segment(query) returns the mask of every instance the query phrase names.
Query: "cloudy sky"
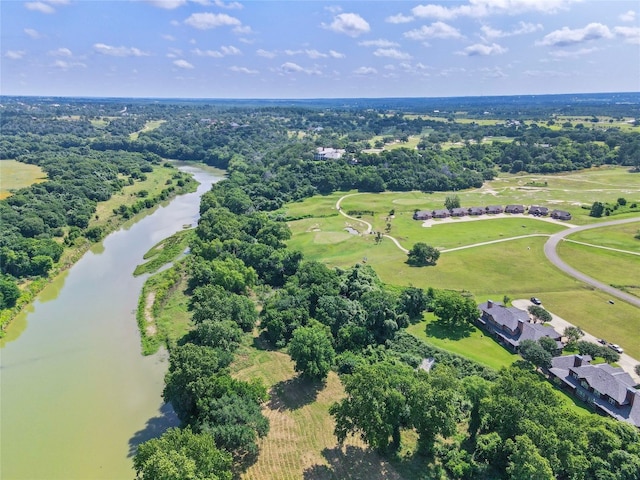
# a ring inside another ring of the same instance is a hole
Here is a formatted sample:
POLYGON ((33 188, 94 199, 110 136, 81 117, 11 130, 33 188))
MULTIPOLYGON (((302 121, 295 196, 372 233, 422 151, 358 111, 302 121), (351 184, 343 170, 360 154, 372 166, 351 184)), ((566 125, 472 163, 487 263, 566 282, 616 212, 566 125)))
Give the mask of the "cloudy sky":
POLYGON ((640 1, 595 0, 338 1, 116 0, 46 0, 24 1, 4 0, 0 1, 0 94, 27 95, 211 98, 423 97, 640 91, 640 1))

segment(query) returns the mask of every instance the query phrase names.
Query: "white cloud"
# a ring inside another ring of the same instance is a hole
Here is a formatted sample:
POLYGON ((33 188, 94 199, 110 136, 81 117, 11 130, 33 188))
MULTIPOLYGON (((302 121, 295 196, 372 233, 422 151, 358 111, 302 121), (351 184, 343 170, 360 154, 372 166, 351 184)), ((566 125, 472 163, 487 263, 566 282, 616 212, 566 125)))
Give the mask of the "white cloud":
POLYGON ((410 54, 401 51, 393 48, 386 48, 388 49, 379 48, 374 52, 374 56, 392 58, 398 60, 408 60, 412 58, 410 54))
POLYGON ((245 74, 254 75, 259 73, 259 71, 257 70, 250 69, 246 67, 235 66, 231 66, 230 68, 229 66, 229 70, 236 72, 245 74))
POLYGON ((314 49, 306 50, 305 51, 306 54, 310 59, 327 58, 329 54, 326 54, 314 49))
POLYGON ((360 67, 353 71, 354 74, 363 76, 368 75, 373 75, 378 73, 376 69, 371 67, 360 67))
POLYGON ((256 51, 256 53, 257 55, 265 58, 269 58, 271 59, 276 57, 277 55, 275 52, 269 51, 262 49, 260 49, 256 51))
POLYGON ((79 62, 70 62, 58 59, 50 66, 63 70, 68 70, 72 68, 77 67, 86 68, 86 64, 79 62))
POLYGON ((404 37, 414 40, 424 40, 430 38, 439 38, 443 39, 452 38, 454 39, 463 37, 457 29, 443 22, 436 22, 428 26, 423 26, 419 29, 415 29, 404 33, 404 37))
POLYGON ((502 69, 499 67, 485 67, 478 70, 478 72, 485 78, 506 78, 508 75, 504 73, 502 69))
POLYGON ((569 73, 564 71, 546 70, 527 70, 522 73, 530 77, 540 77, 544 78, 553 77, 566 77, 570 75, 569 73))
POLYGON ((116 47, 108 45, 102 43, 98 43, 93 45, 94 50, 98 53, 110 56, 123 57, 137 57, 148 56, 149 54, 140 50, 140 49, 133 47, 116 47))
POLYGON ((513 36, 532 33, 539 30, 543 30, 543 26, 540 24, 527 23, 520 20, 518 27, 510 31, 503 31, 484 25, 481 28, 481 30, 486 38, 497 38, 513 36))
POLYGON ((42 36, 37 30, 29 28, 25 28, 24 31, 29 37, 33 39, 37 39, 42 38, 42 36))
POLYGON ((203 50, 197 49, 193 50, 193 53, 198 56, 203 56, 207 57, 220 58, 227 56, 234 55, 240 55, 243 53, 237 47, 231 46, 223 46, 218 50, 203 50))
POLYGON ((339 59, 347 57, 346 56, 346 55, 342 53, 333 50, 329 50, 329 55, 333 58, 339 59))
POLYGON ((248 35, 253 33, 253 31, 251 27, 247 25, 240 25, 235 27, 234 26, 233 32, 240 35, 248 35))
POLYGON ((530 12, 537 12, 550 14, 555 13, 561 10, 566 10, 569 4, 581 1, 582 0, 469 0, 468 4, 458 6, 448 7, 433 4, 419 5, 413 8, 412 12, 414 16, 422 18, 432 18, 440 20, 450 20, 459 17, 468 17, 479 18, 491 15, 504 14, 515 15, 530 12))
POLYGON ((357 37, 362 34, 366 33, 370 31, 370 26, 367 21, 363 19, 360 15, 353 13, 342 13, 335 16, 333 21, 330 25, 322 24, 324 28, 353 37, 357 37))
POLYGON ((169 50, 166 56, 168 57, 166 58, 178 58, 182 56, 183 54, 182 50, 177 48, 169 48, 169 50))
POLYGON ((220 27, 221 26, 240 26, 241 22, 237 18, 224 14, 202 13, 194 13, 184 21, 184 23, 194 28, 203 30, 220 27))
POLYGON ((562 47, 603 38, 612 38, 613 35, 607 26, 600 23, 591 23, 583 28, 571 29, 564 27, 548 34, 540 41, 536 42, 536 45, 549 46, 558 46, 562 47))
POLYGON ((506 53, 508 49, 497 44, 495 43, 490 45, 482 44, 475 44, 467 47, 462 51, 457 53, 467 56, 483 56, 498 55, 506 53))
POLYGON ((615 34, 620 37, 624 38, 627 43, 640 44, 640 27, 615 26, 614 29, 615 34))
POLYGON ((226 3, 220 0, 214 0, 214 4, 219 7, 221 8, 232 9, 241 9, 244 7, 241 3, 233 1, 232 2, 226 3))
POLYGON ((387 48, 399 46, 399 44, 385 39, 377 39, 379 40, 374 40, 362 41, 358 43, 358 45, 367 47, 370 46, 381 48, 387 48))
POLYGON ((636 16, 636 12, 632 10, 627 11, 627 12, 620 15, 619 18, 622 21, 628 22, 632 22, 635 20, 636 16))
POLYGON ((187 61, 183 59, 179 59, 174 61, 173 64, 178 67, 184 69, 193 69, 195 68, 192 64, 187 61))
POLYGON ((177 39, 173 36, 168 34, 164 34, 161 37, 165 40, 170 41, 174 41, 177 39))
POLYGON ((71 57, 72 53, 70 49, 66 48, 57 48, 59 49, 49 51, 48 54, 52 56, 71 57))
POLYGON ((26 51, 20 50, 9 50, 3 55, 7 58, 14 60, 22 59, 26 54, 26 51))
POLYGON ((42 2, 25 2, 25 6, 28 10, 35 11, 46 14, 52 14, 56 11, 50 4, 42 2))
POLYGON ((314 69, 306 69, 299 65, 295 63, 291 62, 286 62, 280 66, 280 71, 286 73, 296 73, 315 74, 319 74, 320 72, 314 69))
POLYGON ((186 4, 188 0, 144 0, 149 4, 156 7, 169 10, 174 9, 186 4))
POLYGON ((549 53, 552 56, 558 58, 575 58, 590 54, 599 50, 598 48, 584 48, 573 51, 561 50, 553 51, 549 53))
POLYGON ((406 16, 402 14, 398 14, 396 15, 390 16, 385 19, 386 22, 394 24, 399 24, 412 22, 415 18, 411 16, 406 16))

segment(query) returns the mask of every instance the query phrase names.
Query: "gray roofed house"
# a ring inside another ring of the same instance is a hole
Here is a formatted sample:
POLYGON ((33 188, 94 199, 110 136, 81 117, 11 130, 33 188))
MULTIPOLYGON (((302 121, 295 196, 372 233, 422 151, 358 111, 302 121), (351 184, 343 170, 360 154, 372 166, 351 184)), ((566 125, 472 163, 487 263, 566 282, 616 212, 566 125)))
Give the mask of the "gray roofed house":
POLYGON ((549 337, 556 341, 559 350, 562 348, 561 335, 552 327, 531 323, 528 313, 515 307, 506 307, 500 303, 489 300, 479 305, 480 315, 478 322, 482 328, 492 335, 502 344, 514 352, 518 351, 521 340, 531 340, 536 341, 543 337, 549 337))
POLYGON ((516 214, 520 214, 524 213, 525 209, 524 205, 507 205, 505 208, 505 212, 508 213, 516 214))
POLYGON ((318 147, 314 155, 314 160, 336 160, 341 158, 346 151, 343 149, 336 149, 328 147, 318 147))
POLYGON ((504 208, 502 206, 498 205, 491 205, 486 207, 486 212, 490 214, 499 214, 504 212, 504 208))
POLYGON ((551 218, 562 220, 571 220, 572 218, 571 214, 569 212, 561 210, 554 210, 550 213, 551 218))
POLYGON ((600 411, 619 420, 627 422, 640 428, 640 392, 634 388, 635 383, 631 376, 621 368, 613 367, 608 364, 591 365, 589 356, 569 355, 571 356, 554 357, 549 372, 551 376, 559 381, 576 396, 591 404, 600 411))
POLYGON ((414 221, 415 220, 427 220, 432 218, 433 211, 429 210, 422 210, 420 211, 416 211, 413 216, 414 221))
POLYGON ((468 210, 469 215, 475 216, 478 215, 483 215, 485 212, 485 208, 481 207, 470 207, 468 210))
POLYGON ((530 206, 528 212, 530 215, 539 216, 547 216, 550 210, 546 207, 540 206, 531 205, 533 206, 530 206))
POLYGON ((459 207, 460 208, 455 208, 451 209, 451 216, 459 217, 467 215, 468 211, 468 209, 467 208, 459 207))
POLYGON ((445 209, 441 209, 437 210, 434 210, 433 213, 433 217, 436 218, 445 218, 450 216, 450 214, 449 210, 445 209))

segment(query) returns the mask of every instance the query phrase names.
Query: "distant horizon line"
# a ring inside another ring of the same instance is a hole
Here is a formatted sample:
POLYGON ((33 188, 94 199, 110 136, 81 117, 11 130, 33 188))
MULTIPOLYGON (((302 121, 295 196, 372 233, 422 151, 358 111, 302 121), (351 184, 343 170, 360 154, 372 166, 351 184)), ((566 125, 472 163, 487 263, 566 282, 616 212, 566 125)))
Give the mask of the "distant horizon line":
POLYGON ((530 93, 495 95, 462 95, 440 96, 397 96, 375 97, 260 97, 208 97, 138 96, 104 96, 82 95, 75 96, 67 95, 21 94, 0 94, 0 98, 48 98, 85 99, 94 100, 98 99, 121 100, 161 100, 168 101, 172 100, 191 101, 296 101, 343 100, 347 101, 362 100, 428 100, 472 98, 496 98, 537 97, 603 95, 640 95, 640 91, 603 91, 599 92, 544 93, 530 93))

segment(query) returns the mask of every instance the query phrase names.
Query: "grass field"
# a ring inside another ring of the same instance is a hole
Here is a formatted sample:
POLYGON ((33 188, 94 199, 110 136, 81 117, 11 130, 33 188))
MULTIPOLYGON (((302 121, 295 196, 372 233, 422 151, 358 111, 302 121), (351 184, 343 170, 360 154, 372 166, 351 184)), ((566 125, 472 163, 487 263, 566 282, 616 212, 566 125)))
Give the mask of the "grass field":
POLYGON ((12 160, 0 160, 0 200, 9 197, 14 190, 26 187, 32 184, 42 182, 46 180, 46 174, 42 171, 40 167, 12 160))
POLYGON ((328 412, 329 407, 344 396, 343 388, 336 374, 331 372, 324 385, 312 383, 301 379, 295 371, 291 359, 285 352, 268 349, 259 338, 251 338, 240 350, 232 367, 235 377, 245 380, 261 378, 269 390, 270 398, 263 412, 270 422, 270 433, 259 442, 260 452, 257 462, 244 471, 240 478, 249 480, 276 479, 290 480, 307 479, 312 480, 344 478, 391 479, 412 478, 416 477, 402 475, 387 461, 371 450, 358 438, 349 438, 341 448, 333 434, 334 423, 328 412))
POLYGON ((129 136, 130 140, 137 140, 139 136, 140 133, 145 132, 151 131, 156 129, 164 123, 165 123, 165 120, 152 120, 147 122, 143 128, 137 132, 131 133, 129 136))
MULTIPOLYGON (((342 212, 369 210, 375 214, 362 216, 362 220, 372 224, 374 231, 384 231, 390 226, 389 233, 408 249, 418 240, 443 249, 526 235, 541 235, 442 253, 436 266, 416 268, 406 265, 406 255, 387 238, 376 244, 374 235, 352 235, 345 228, 350 227, 363 233, 365 224, 340 216, 335 208, 336 200, 353 191, 320 196, 286 206, 283 210, 290 218, 309 217, 288 222, 293 233, 289 246, 303 251, 307 259, 318 260, 330 266, 347 267, 363 261, 374 267, 383 282, 394 285, 467 290, 480 302, 490 298, 501 302, 504 295, 514 298, 542 297, 547 308, 589 332, 620 344, 633 356, 640 357, 640 314, 637 308, 618 300, 612 309, 608 297, 562 273, 547 261, 543 249, 546 236, 567 227, 524 216, 468 222, 457 221, 437 224, 427 228, 411 218, 415 209, 443 208, 445 197, 453 192, 396 192, 350 195, 341 201, 342 212)), ((612 216, 600 219, 591 218, 579 205, 590 205, 595 200, 615 203, 618 197, 626 197, 629 203, 640 200, 640 176, 622 168, 606 167, 561 175, 504 175, 480 188, 456 193, 464 206, 516 203, 545 205, 569 210, 575 215, 570 224, 585 224, 633 216, 639 213, 612 216)), ((558 253, 587 274, 639 294, 640 257, 563 242, 558 253)), ((579 241, 634 251, 640 251, 640 242, 632 237, 639 229, 637 222, 620 227, 596 229, 568 237, 579 241)), ((446 339, 435 339, 433 343, 466 356, 476 355, 473 336, 460 346, 446 339)))

